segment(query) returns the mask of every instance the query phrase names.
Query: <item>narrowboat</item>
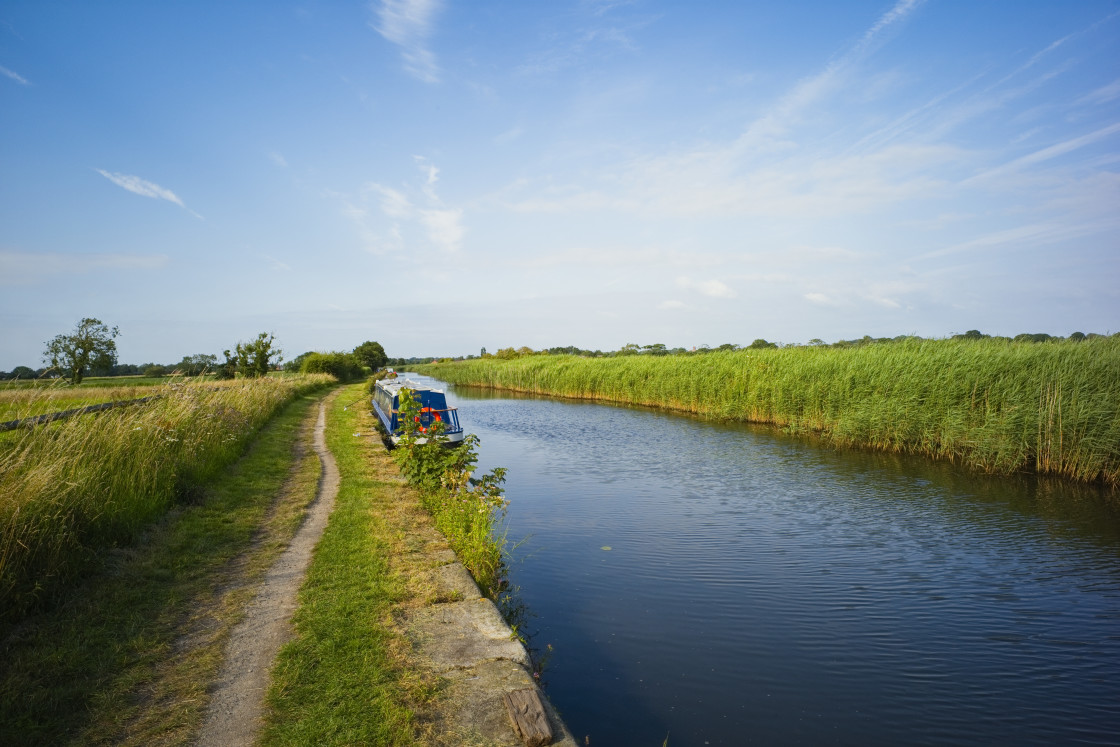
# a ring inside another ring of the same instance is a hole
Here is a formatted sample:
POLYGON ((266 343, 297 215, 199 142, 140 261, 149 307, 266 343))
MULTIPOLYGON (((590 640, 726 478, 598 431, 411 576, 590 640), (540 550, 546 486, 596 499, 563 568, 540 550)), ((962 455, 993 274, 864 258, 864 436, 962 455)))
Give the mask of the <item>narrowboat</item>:
POLYGON ((384 426, 393 444, 398 444, 403 432, 399 420, 399 397, 402 389, 409 389, 420 406, 420 414, 416 417, 421 435, 420 443, 427 439, 422 435, 435 423, 439 422, 443 424, 443 434, 448 444, 453 445, 463 441, 464 433, 459 423, 456 409, 448 407, 445 392, 409 379, 395 378, 376 381, 372 401, 373 409, 384 426))

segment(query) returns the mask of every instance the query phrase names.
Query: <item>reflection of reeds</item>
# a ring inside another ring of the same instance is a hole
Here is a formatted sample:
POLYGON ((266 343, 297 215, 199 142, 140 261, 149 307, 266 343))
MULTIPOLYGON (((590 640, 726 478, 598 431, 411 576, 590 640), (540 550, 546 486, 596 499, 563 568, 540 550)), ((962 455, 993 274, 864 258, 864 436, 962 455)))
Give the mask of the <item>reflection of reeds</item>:
POLYGON ((816 431, 833 444, 930 455, 989 472, 1005 474, 1025 469, 1120 487, 1120 337, 1070 342, 1020 343, 998 340, 911 340, 846 348, 795 347, 675 356, 638 355, 603 358, 537 355, 511 360, 487 359, 418 367, 422 371, 447 381, 587 399, 647 405, 736 420, 776 424, 795 432, 816 431))
POLYGON ((179 384, 143 390, 145 394, 161 394, 161 398, 139 405, 73 418, 8 434, 0 446, 0 620, 13 619, 63 579, 71 575, 100 548, 128 540, 178 499, 189 498, 197 486, 240 455, 253 433, 284 403, 298 394, 334 380, 322 375, 290 379, 265 379, 214 384, 179 384))

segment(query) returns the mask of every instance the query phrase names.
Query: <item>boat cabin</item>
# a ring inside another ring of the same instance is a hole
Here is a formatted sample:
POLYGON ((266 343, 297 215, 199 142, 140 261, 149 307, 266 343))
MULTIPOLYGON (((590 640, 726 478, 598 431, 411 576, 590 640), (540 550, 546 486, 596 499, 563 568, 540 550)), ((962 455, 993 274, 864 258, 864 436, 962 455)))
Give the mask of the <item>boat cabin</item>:
POLYGON ((373 409, 384 426, 394 444, 398 443, 403 432, 399 418, 399 399, 401 390, 409 389, 420 406, 420 413, 417 417, 420 433, 420 443, 426 440, 424 434, 437 422, 442 423, 444 435, 448 444, 457 444, 463 440, 464 432, 459 423, 456 409, 448 407, 445 392, 409 379, 396 378, 376 381, 372 401, 373 409))

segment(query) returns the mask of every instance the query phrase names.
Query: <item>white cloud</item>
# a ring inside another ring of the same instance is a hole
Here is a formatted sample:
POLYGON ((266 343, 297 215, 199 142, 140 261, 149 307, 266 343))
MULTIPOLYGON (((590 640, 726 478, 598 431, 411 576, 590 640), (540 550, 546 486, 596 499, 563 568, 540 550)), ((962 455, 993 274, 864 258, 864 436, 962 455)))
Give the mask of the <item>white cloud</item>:
POLYGON ((6 67, 0 66, 0 74, 4 75, 19 84, 25 86, 29 86, 30 82, 22 76, 6 67))
POLYGON ((677 285, 684 288, 696 291, 706 296, 714 298, 734 298, 735 294, 733 290, 724 283, 718 280, 697 281, 687 277, 683 276, 677 278, 677 285))
POLYGON ((0 283, 8 285, 19 285, 31 283, 48 277, 68 275, 79 275, 98 270, 124 271, 131 270, 152 270, 164 267, 168 262, 167 255, 142 255, 115 253, 88 254, 37 253, 10 251, 0 251, 0 283))
POLYGON ((430 210, 422 210, 418 213, 427 229, 428 235, 431 241, 446 251, 457 251, 460 247, 465 230, 462 225, 463 210, 459 209, 432 209, 430 210))
POLYGON ((272 151, 274 152, 269 153, 269 158, 277 165, 285 168, 289 165, 284 156, 278 152, 272 151))
POLYGON ((289 272, 293 269, 288 264, 269 255, 265 254, 261 254, 260 256, 267 261, 274 271, 285 272, 289 272))
POLYGON ((805 299, 817 305, 832 305, 833 303, 831 299, 825 294, 817 292, 812 292, 804 295, 805 299))
POLYGON ((1120 132, 1120 123, 1116 123, 1079 137, 1072 138, 1016 159, 1008 163, 982 173, 963 182, 964 184, 1002 174, 1027 166, 1055 158, 1099 141, 1120 132))
POLYGON ((1113 100, 1120 96, 1120 78, 1111 83, 1101 87, 1078 99, 1077 104, 1085 103, 1102 104, 1113 100))
POLYGON ((408 236, 419 230, 430 245, 447 252, 458 251, 466 232, 462 222, 464 211, 460 208, 450 208, 444 205, 435 190, 440 169, 425 158, 416 155, 415 160, 424 176, 422 183, 408 191, 413 197, 404 191, 372 181, 363 187, 358 205, 341 195, 334 195, 342 204, 343 213, 356 224, 367 249, 375 253, 408 245, 414 249, 420 245, 408 236), (376 204, 376 214, 370 215, 370 201, 376 204))
POLYGON ((439 69, 435 56, 426 46, 436 14, 443 8, 440 0, 381 0, 380 8, 376 10, 379 22, 371 25, 387 40, 401 47, 405 70, 425 83, 436 83, 439 79, 439 69))
POLYGON ((164 188, 159 185, 136 176, 110 172, 100 169, 94 169, 112 182, 132 193, 147 197, 169 201, 181 207, 200 219, 203 217, 187 208, 181 199, 172 191, 164 188))

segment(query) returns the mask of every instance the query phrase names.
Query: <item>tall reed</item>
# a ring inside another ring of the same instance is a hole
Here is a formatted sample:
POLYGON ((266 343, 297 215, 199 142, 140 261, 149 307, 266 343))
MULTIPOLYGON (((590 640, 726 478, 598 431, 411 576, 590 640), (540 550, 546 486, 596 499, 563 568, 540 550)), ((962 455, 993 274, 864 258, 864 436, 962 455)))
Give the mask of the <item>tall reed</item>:
POLYGON ((162 395, 159 399, 139 405, 73 418, 8 434, 0 446, 0 622, 12 621, 76 572, 103 547, 128 541, 176 500, 192 500, 201 484, 239 456, 256 430, 293 396, 333 383, 332 377, 320 375, 295 378, 236 381, 216 387, 213 382, 146 388, 145 393, 162 395))
POLYGON ((636 355, 607 358, 537 355, 508 360, 490 358, 421 366, 418 370, 450 382, 585 399, 653 406, 734 420, 774 424, 795 432, 817 432, 829 443, 929 455, 995 474, 1029 470, 1120 487, 1120 337, 1070 342, 1025 343, 997 340, 910 340, 849 348, 795 347, 675 356, 636 355))

